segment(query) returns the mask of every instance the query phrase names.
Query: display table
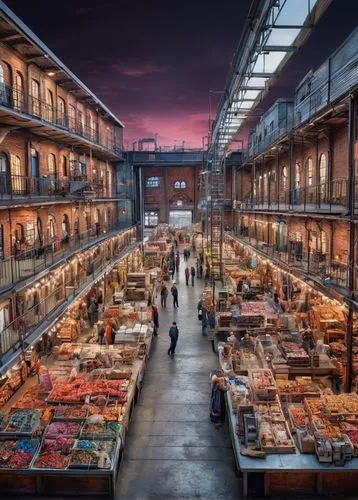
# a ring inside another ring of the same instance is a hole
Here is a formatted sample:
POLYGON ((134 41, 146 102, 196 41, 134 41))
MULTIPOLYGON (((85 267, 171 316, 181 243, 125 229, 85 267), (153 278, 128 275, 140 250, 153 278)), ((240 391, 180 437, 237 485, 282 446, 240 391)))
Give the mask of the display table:
POLYGON ((229 428, 237 469, 243 476, 243 497, 258 495, 262 496, 299 494, 306 495, 314 495, 329 494, 333 495, 356 494, 356 487, 358 468, 358 458, 354 458, 343 466, 337 466, 331 463, 319 463, 316 456, 312 454, 301 454, 297 448, 294 454, 270 454, 263 458, 252 458, 241 454, 241 444, 236 432, 237 416, 233 411, 230 392, 226 392, 226 399, 229 428))

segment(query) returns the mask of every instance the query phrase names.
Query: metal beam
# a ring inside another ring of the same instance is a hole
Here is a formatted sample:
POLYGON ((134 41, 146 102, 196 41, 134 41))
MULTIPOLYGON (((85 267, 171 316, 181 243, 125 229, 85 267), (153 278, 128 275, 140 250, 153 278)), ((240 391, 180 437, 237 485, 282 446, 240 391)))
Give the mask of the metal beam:
POLYGON ((245 74, 246 77, 253 78, 273 78, 278 76, 277 73, 272 73, 258 72, 256 73, 251 73, 245 74))
POLYGON ((295 46, 280 46, 266 45, 261 48, 261 52, 267 51, 270 52, 293 52, 297 51, 297 47, 295 46))
POLYGON ((266 87, 264 86, 244 86, 239 88, 241 89, 239 90, 246 91, 251 91, 249 90, 255 91, 259 91, 259 92, 266 89, 266 87))

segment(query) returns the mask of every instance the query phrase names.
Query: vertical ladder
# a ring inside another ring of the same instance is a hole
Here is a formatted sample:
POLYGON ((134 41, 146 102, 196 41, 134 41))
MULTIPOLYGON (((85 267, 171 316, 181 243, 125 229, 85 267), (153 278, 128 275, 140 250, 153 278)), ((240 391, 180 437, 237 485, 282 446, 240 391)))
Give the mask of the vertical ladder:
POLYGON ((214 160, 212 164, 210 179, 210 226, 211 248, 212 265, 211 274, 212 280, 222 279, 222 253, 224 221, 225 182, 225 165, 223 161, 218 160, 214 160))

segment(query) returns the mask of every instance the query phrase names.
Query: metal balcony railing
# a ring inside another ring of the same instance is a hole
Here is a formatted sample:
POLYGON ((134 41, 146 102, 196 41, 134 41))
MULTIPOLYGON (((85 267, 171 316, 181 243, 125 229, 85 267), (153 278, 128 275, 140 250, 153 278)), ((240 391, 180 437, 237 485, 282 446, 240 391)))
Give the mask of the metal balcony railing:
MULTIPOLYGON (((340 212, 346 209, 348 202, 348 193, 349 183, 348 179, 343 178, 334 180, 331 182, 323 182, 317 185, 307 186, 302 188, 298 187, 291 190, 280 190, 278 197, 275 192, 271 188, 268 194, 264 193, 258 194, 253 197, 247 197, 241 204, 241 209, 246 210, 262 209, 265 210, 291 210, 307 212, 317 211, 328 212, 340 212)), ((357 211, 358 209, 358 182, 356 187, 357 211)))
POLYGON ((27 250, 0 261, 0 291, 21 281, 34 276, 41 271, 55 264, 65 257, 76 251, 97 240, 110 233, 123 228, 118 225, 112 225, 104 228, 98 225, 98 226, 76 235, 67 236, 63 238, 54 238, 45 244, 32 247, 27 250))
POLYGON ((12 175, 5 173, 0 173, 0 200, 9 200, 19 198, 52 198, 58 196, 67 197, 92 197, 96 198, 100 197, 113 198, 118 196, 115 186, 106 186, 101 182, 90 182, 84 179, 78 180, 57 179, 49 177, 36 177, 17 175, 12 175))
POLYGON ((77 117, 71 116, 65 111, 23 91, 0 82, 0 105, 18 112, 35 118, 48 123, 63 130, 64 129, 87 140, 104 148, 109 150, 119 156, 123 156, 123 151, 120 144, 118 144, 110 138, 101 136, 97 128, 93 128, 77 117))
POLYGON ((124 239, 113 249, 113 254, 108 254, 108 252, 102 252, 92 258, 88 264, 85 276, 73 276, 66 282, 58 287, 37 304, 18 317, 3 329, 0 333, 0 357, 11 351, 24 346, 26 340, 40 324, 44 320, 58 307, 66 301, 67 297, 75 295, 77 291, 86 283, 94 279, 100 272, 128 246, 135 243, 135 236, 133 239, 129 230, 124 239))

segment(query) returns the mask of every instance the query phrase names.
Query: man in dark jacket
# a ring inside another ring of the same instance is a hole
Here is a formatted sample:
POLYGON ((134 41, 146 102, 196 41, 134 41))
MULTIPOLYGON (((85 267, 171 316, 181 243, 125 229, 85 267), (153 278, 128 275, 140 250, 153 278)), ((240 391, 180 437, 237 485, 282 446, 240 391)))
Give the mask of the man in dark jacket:
POLYGON ((171 293, 173 297, 173 308, 178 307, 178 290, 176 286, 175 285, 175 280, 171 289, 171 293))
POLYGON ((152 306, 152 312, 153 328, 153 332, 156 337, 158 335, 159 321, 159 316, 158 311, 156 305, 152 306))
POLYGON ((192 286, 194 286, 194 280, 196 272, 195 271, 195 267, 193 266, 192 265, 191 270, 192 286))
POLYGON ((173 322, 171 327, 169 331, 169 335, 171 342, 170 346, 168 350, 168 355, 172 357, 174 356, 175 352, 176 345, 178 340, 179 332, 176 322, 173 322))

